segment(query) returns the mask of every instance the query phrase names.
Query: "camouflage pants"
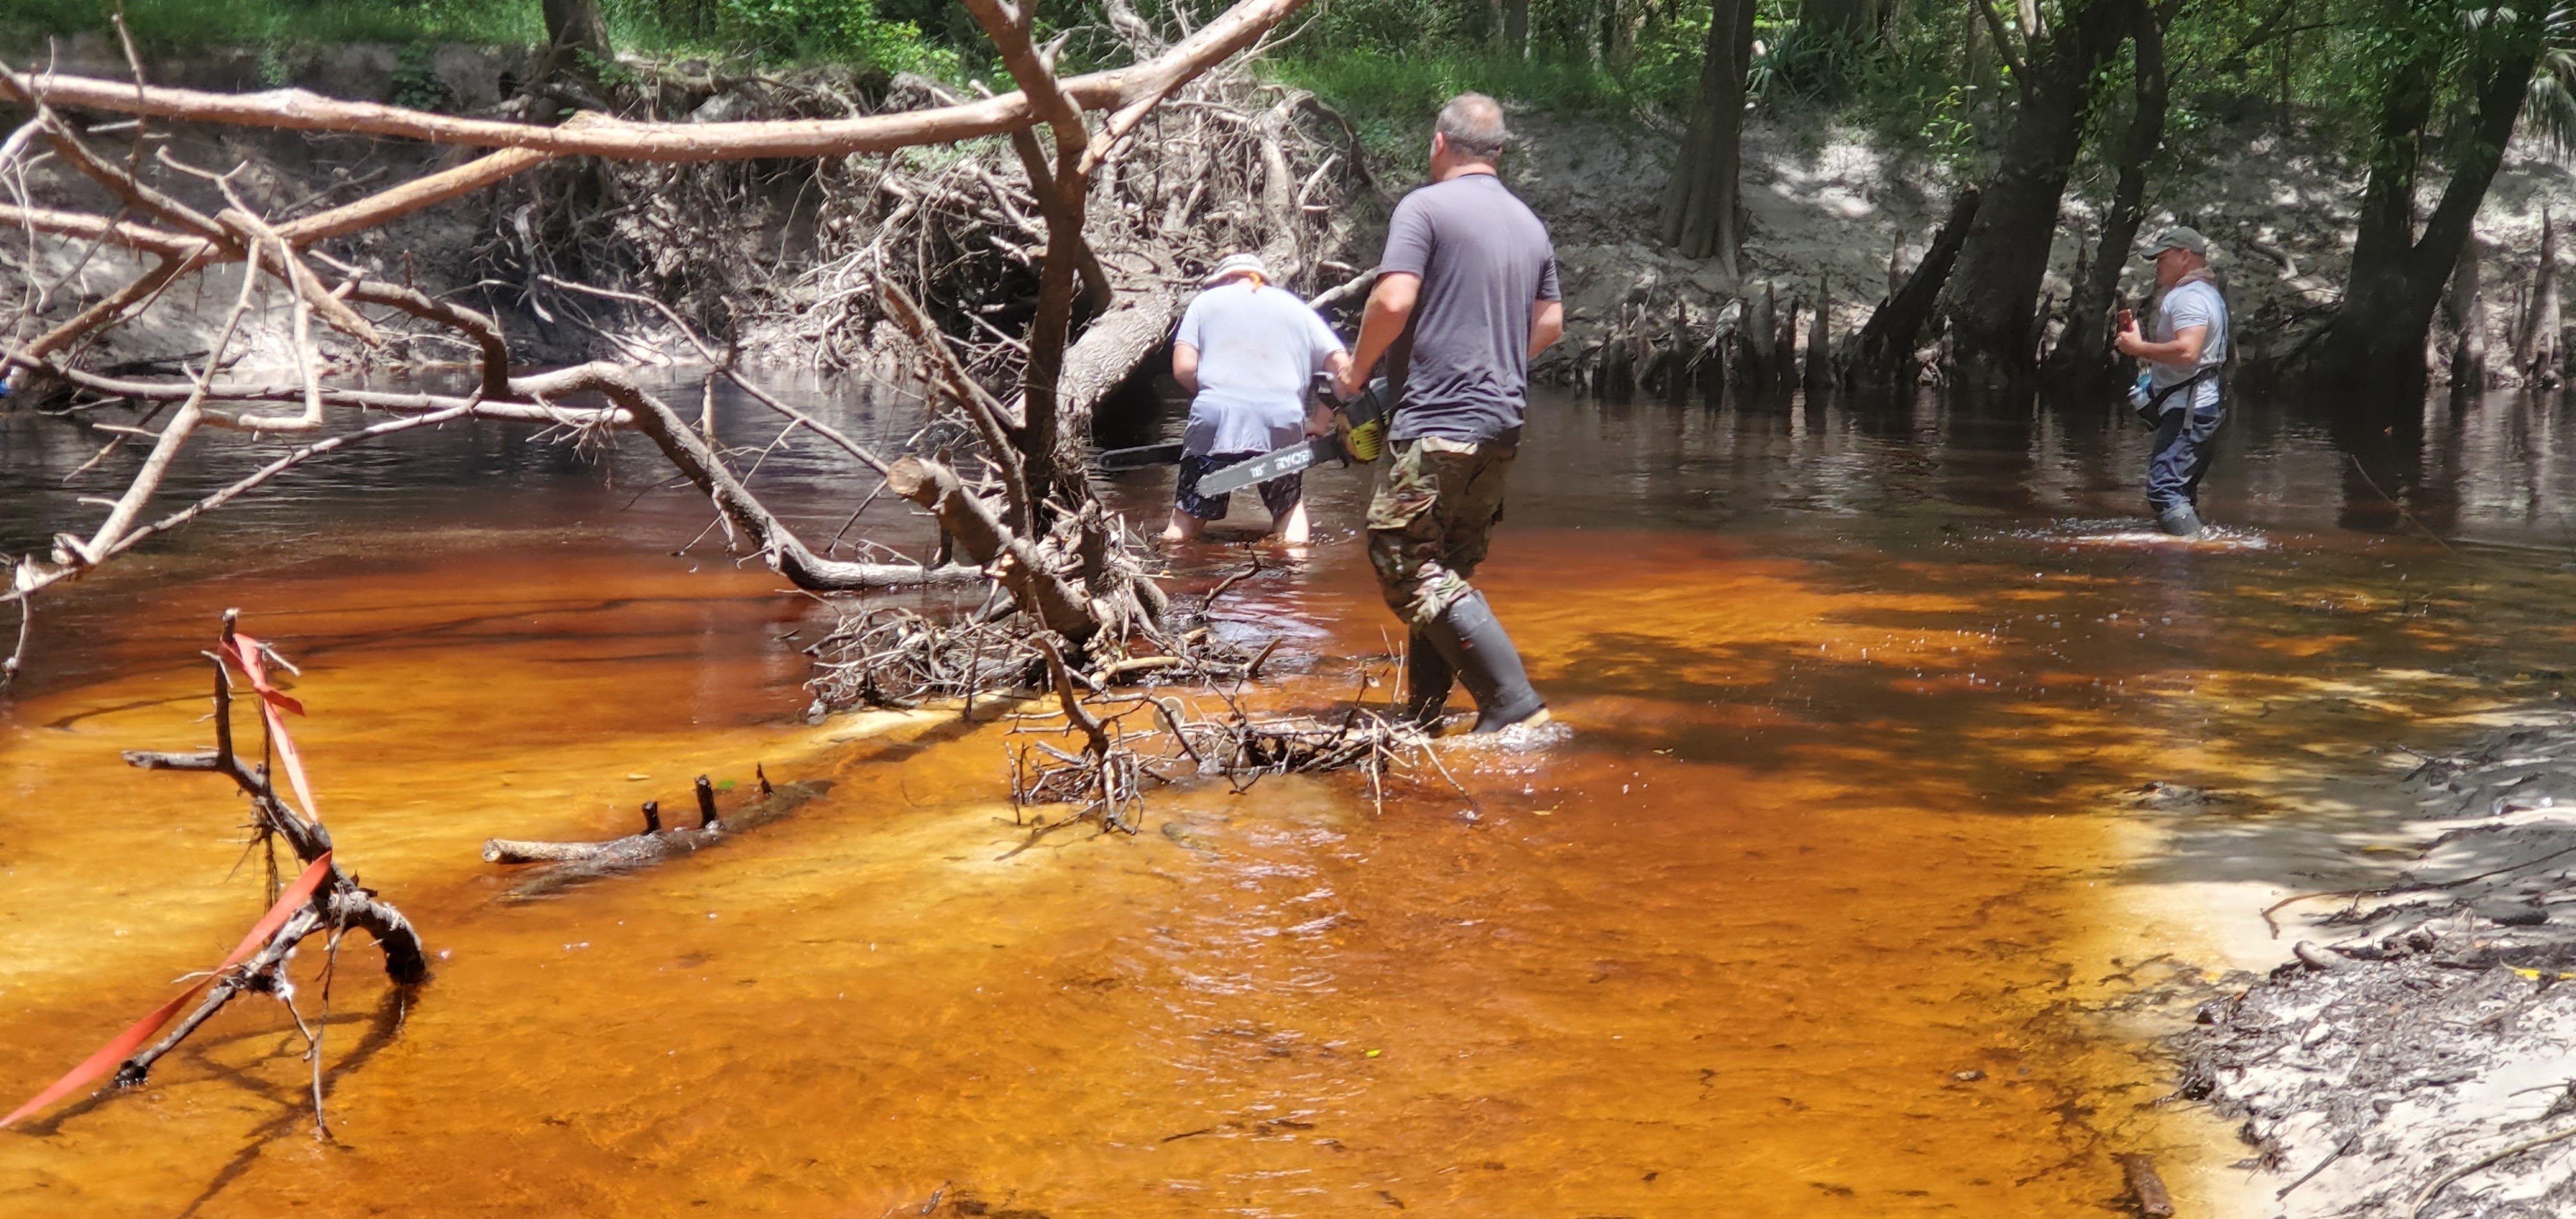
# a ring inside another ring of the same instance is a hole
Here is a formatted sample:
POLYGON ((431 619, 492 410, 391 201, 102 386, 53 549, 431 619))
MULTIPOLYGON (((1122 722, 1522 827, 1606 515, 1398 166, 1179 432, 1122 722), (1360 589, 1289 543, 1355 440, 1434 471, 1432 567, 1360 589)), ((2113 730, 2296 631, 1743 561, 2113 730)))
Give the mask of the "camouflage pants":
POLYGON ((1506 477, 1518 452, 1517 438, 1474 444, 1427 437, 1394 443, 1393 460, 1377 489, 1368 512, 1368 552, 1386 601, 1410 627, 1418 628, 1435 620, 1454 602, 1470 591, 1467 580, 1485 557, 1491 528, 1502 519, 1506 477))

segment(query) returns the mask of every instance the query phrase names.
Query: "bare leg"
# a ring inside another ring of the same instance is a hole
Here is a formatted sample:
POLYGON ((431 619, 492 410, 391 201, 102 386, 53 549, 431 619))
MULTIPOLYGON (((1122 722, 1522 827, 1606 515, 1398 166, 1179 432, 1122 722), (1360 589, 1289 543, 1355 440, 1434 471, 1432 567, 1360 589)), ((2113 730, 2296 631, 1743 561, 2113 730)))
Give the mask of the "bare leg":
POLYGON ((1280 541, 1291 546, 1304 545, 1309 539, 1309 523, 1305 505, 1302 499, 1284 515, 1274 518, 1271 534, 1280 541))
POLYGON ((1203 530, 1205 522, 1175 507, 1166 528, 1161 534, 1162 540, 1183 542, 1196 540, 1203 530))

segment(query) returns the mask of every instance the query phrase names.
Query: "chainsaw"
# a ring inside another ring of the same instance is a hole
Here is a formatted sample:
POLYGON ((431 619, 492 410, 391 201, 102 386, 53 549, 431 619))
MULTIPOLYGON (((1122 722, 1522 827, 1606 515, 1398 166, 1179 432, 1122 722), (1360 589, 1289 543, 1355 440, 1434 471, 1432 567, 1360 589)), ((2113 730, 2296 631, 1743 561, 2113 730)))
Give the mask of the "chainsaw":
MULTIPOLYGON (((1302 471, 1324 461, 1373 463, 1381 453, 1387 416, 1387 381, 1383 377, 1371 380, 1354 400, 1336 404, 1336 412, 1348 425, 1343 432, 1310 438, 1250 460, 1208 474, 1200 482, 1201 494, 1221 494, 1302 471)), ((1127 471, 1180 462, 1184 444, 1176 441, 1099 452, 1097 462, 1103 472, 1127 471)), ((1317 374, 1315 393, 1332 402, 1330 374, 1317 374)))
POLYGON ((1198 494, 1209 496, 1219 495, 1292 475, 1326 461, 1370 463, 1381 455, 1388 413, 1385 401, 1387 382, 1383 377, 1369 381, 1354 398, 1336 404, 1336 413, 1346 426, 1326 435, 1308 438, 1296 444, 1205 474, 1198 483, 1198 494))

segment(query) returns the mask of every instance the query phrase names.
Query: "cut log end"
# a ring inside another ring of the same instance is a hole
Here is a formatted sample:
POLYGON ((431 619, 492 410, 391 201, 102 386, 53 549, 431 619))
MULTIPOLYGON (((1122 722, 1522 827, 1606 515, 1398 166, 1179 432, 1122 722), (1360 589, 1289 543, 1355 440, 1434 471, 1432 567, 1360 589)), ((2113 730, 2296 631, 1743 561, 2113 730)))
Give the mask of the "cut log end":
POLYGON ((488 839, 483 848, 483 858, 486 862, 512 864, 571 861, 593 858, 609 849, 614 843, 555 842, 496 839, 488 839))

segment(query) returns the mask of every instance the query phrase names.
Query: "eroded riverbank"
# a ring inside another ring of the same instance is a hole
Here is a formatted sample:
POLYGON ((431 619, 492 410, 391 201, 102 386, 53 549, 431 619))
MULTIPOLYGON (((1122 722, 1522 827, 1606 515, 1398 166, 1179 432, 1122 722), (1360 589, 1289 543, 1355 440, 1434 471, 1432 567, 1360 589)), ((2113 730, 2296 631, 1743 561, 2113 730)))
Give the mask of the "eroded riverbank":
MULTIPOLYGON (((1431 1205, 1498 1214, 2106 1213, 2120 1205, 2119 1153, 2154 1153, 2195 1213, 2216 1213, 2236 1148, 2164 1097, 2170 1066, 2146 1036, 2207 982, 2209 881, 2223 861, 2138 857, 2176 814, 2121 797, 2145 779, 2241 789, 2304 750, 2331 771, 2356 691, 2393 720, 2410 672, 2447 700, 2511 686, 2515 652, 2548 640, 2563 573, 2338 528, 2334 456, 2292 425, 2241 430, 2212 495, 2237 544, 2186 551, 2119 540, 2136 437, 2066 421, 1548 403, 1485 583, 1572 731, 1533 751, 1443 747, 1473 794, 1403 792, 1378 816, 1356 783, 1305 779, 1153 796, 1142 836, 1027 838, 1000 797, 1008 723, 925 716, 803 726, 799 640, 816 611, 765 576, 666 554, 699 525, 680 498, 638 489, 634 514, 494 524, 226 578, 136 582, 83 603, 80 672, 16 703, 1 752, 23 796, 0 815, 0 1076, 34 1088, 215 956, 260 903, 255 867, 232 876, 231 795, 196 777, 124 771, 115 750, 196 741, 204 623, 234 603, 306 666, 304 746, 348 861, 422 923, 440 975, 397 1020, 368 971, 345 969, 333 999, 332 1145, 310 1139, 299 1040, 276 1007, 245 1009, 162 1067, 151 1086, 0 1139, 0 1190, 22 1214, 221 1214, 363 1202, 391 1213, 882 1213, 895 1206, 1058 1214, 1330 1214, 1431 1205), (689 775, 747 778, 754 761, 779 778, 834 778, 830 795, 721 850, 533 904, 504 904, 481 839, 622 833, 642 798, 683 804, 689 775)), ((1285 635, 1285 698, 1344 700, 1388 643, 1349 534, 1360 475, 1331 470, 1311 483, 1327 542, 1226 595, 1224 629, 1285 635)), ((1177 557, 1184 589, 1238 564, 1222 549, 1177 557)), ((2245 826, 2295 825, 2302 810, 2277 806, 2245 826)), ((1116 490, 1150 510, 1152 473, 1116 490)), ((845 490, 789 460, 776 476, 845 490)))

